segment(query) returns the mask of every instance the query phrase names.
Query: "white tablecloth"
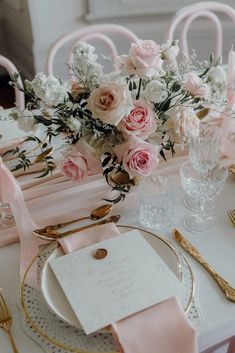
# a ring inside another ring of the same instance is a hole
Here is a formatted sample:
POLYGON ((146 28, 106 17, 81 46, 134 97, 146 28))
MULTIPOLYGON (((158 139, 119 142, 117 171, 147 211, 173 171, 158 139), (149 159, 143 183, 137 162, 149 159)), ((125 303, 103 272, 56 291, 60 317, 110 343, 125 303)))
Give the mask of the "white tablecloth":
MULTIPOLYGON (((216 231, 207 234, 199 235, 188 232, 184 229, 181 223, 183 214, 187 212, 182 203, 180 195, 176 205, 176 214, 174 226, 181 230, 186 237, 199 249, 211 265, 235 287, 235 229, 231 227, 226 212, 229 209, 234 207, 235 193, 235 178, 231 175, 226 184, 225 190, 220 196, 218 200, 218 206, 216 211, 217 221, 216 231)), ((235 304, 228 301, 216 284, 199 264, 186 254, 187 257, 192 266, 194 274, 196 275, 198 287, 197 292, 202 314, 203 314, 203 321, 198 328, 200 352, 210 347, 231 337, 235 334, 235 304)), ((14 317, 13 332, 21 353, 40 353, 43 351, 23 333, 20 327, 20 316, 16 301, 19 291, 19 244, 17 243, 0 248, 0 284, 3 289, 14 317)), ((0 330, 0 342, 1 352, 6 353, 11 352, 10 345, 4 332, 0 330)), ((122 223, 133 223, 136 216, 137 210, 131 210, 129 214, 122 216, 122 223)), ((173 242, 170 230, 162 233, 173 242)))
MULTIPOLYGON (((175 209, 176 213, 172 227, 178 228, 201 252, 211 265, 235 288, 235 229, 231 226, 226 212, 228 209, 235 208, 235 176, 230 176, 226 183, 225 189, 218 199, 216 213, 217 223, 215 232, 199 235, 188 232, 182 227, 182 217, 187 211, 182 202, 183 192, 179 188, 175 204, 175 209)), ((197 280, 197 290, 198 300, 202 314, 202 321, 198 327, 199 351, 204 353, 210 348, 220 343, 225 342, 235 335, 235 304, 228 301, 222 292, 204 269, 194 260, 186 254, 197 280)), ((12 330, 20 353, 42 353, 42 349, 23 332, 20 325, 20 313, 17 305, 17 301, 19 293, 19 259, 20 247, 18 242, 10 245, 0 248, 0 287, 4 288, 4 294, 6 298, 13 315, 13 326, 12 330)), ((129 213, 122 215, 120 224, 137 224, 138 208, 137 204, 135 209, 131 209, 129 213)), ((3 330, 0 330, 0 353, 8 353, 12 352, 7 336, 3 330)), ((171 234, 171 227, 168 230, 161 233, 173 242, 171 234)), ((227 343, 219 350, 215 352, 227 352, 227 343)), ((76 190, 79 199, 79 187, 76 190)), ((84 205, 80 205, 78 200, 78 208, 84 205)), ((132 192, 136 192, 135 188, 132 192)), ((44 215, 46 211, 44 208, 44 215)))

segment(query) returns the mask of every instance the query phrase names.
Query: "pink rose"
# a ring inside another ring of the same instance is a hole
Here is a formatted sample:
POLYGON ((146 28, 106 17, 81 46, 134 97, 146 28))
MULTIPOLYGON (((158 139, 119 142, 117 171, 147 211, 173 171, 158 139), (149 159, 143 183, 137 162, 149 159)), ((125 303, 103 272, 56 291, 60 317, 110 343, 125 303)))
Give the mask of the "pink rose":
POLYGON ((81 153, 77 151, 76 153, 71 153, 62 163, 60 167, 61 169, 62 174, 70 179, 75 182, 79 182, 80 181, 87 176, 88 172, 88 168, 86 159, 83 157, 81 153))
POLYGON ((98 155, 97 150, 93 148, 90 144, 83 139, 81 139, 74 145, 74 149, 75 148, 86 158, 89 174, 95 174, 102 173, 102 169, 100 156, 98 155))
POLYGON ((208 99, 209 98, 210 90, 209 86, 205 83, 203 83, 202 79, 192 72, 192 73, 187 74, 186 79, 185 88, 189 91, 192 96, 204 99, 208 99))
POLYGON ((87 101, 88 103, 87 107, 92 113, 94 118, 98 118, 105 123, 111 124, 116 126, 125 115, 129 113, 132 108, 132 101, 129 90, 126 85, 121 85, 116 83, 110 82, 105 82, 100 85, 99 88, 94 89, 87 101))
POLYGON ((155 171, 157 167, 159 162, 158 155, 158 148, 154 145, 143 141, 135 136, 131 136, 128 141, 120 145, 115 146, 114 150, 119 160, 123 162, 123 166, 125 170, 131 178, 138 176, 144 177, 149 175, 155 171))
POLYGON ((143 100, 138 100, 134 102, 134 107, 128 115, 122 119, 118 126, 119 130, 121 130, 124 134, 131 135, 135 135, 143 138, 147 138, 151 133, 155 132, 156 128, 156 122, 153 111, 151 107, 148 103, 143 100))
POLYGON ((151 66, 155 64, 156 59, 159 55, 160 50, 160 46, 157 44, 152 40, 140 40, 136 43, 132 43, 131 46, 129 53, 133 58, 137 58, 143 62, 151 66))
POLYGON ((160 57, 160 46, 155 43, 154 41, 150 40, 139 40, 138 43, 132 43, 131 48, 128 55, 119 56, 115 60, 115 68, 120 71, 124 74, 129 74, 127 75, 135 74, 142 78, 149 78, 153 77, 158 76, 160 71, 162 71, 162 67, 163 61, 160 57))
POLYGON ((98 155, 96 154, 96 150, 83 139, 78 141, 73 147, 60 166, 62 174, 67 177, 73 181, 78 181, 78 182, 84 178, 89 174, 97 174, 102 172, 101 162, 98 155))

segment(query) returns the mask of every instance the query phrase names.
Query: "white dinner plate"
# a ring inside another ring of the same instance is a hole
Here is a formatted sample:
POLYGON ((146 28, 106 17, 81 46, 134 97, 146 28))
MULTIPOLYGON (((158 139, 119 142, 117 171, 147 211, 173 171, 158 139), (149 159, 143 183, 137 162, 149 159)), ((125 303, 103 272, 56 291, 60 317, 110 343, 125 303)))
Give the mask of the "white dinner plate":
MULTIPOLYGON (((57 247, 50 255, 45 262, 44 266, 41 273, 41 289, 45 300, 52 311, 61 319, 73 326, 79 328, 81 328, 80 324, 64 294, 62 289, 53 272, 49 264, 49 261, 56 258, 64 255, 61 247, 57 247)), ((189 307, 193 297, 194 287, 194 282, 192 273, 187 262, 186 267, 188 266, 190 280, 184 280, 185 262, 183 267, 182 264, 182 260, 178 250, 167 240, 159 236, 136 227, 145 238, 171 270, 177 277, 181 281, 183 289, 182 292, 182 297, 179 298, 186 312, 189 307), (188 285, 189 281, 191 285, 188 285)), ((124 233, 133 229, 133 227, 125 226, 117 226, 121 233, 124 233)))

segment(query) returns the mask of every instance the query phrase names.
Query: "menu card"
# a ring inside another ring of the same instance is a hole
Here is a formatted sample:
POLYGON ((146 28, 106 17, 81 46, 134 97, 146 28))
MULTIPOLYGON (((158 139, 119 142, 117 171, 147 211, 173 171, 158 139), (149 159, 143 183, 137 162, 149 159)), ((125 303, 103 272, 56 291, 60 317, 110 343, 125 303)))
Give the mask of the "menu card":
POLYGON ((181 290, 181 283, 159 256, 139 232, 138 230, 134 230, 117 237, 105 240, 69 254, 52 260, 49 263, 70 304, 81 324, 86 334, 94 332, 124 318, 155 304, 171 297, 179 295, 181 290))

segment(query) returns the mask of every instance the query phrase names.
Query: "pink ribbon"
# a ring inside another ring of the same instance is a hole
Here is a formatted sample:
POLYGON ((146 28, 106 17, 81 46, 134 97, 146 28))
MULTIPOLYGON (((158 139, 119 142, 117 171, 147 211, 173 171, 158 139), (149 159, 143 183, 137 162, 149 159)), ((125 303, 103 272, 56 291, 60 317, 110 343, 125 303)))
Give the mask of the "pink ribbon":
MULTIPOLYGON (((11 206, 17 228, 18 232, 20 236, 21 248, 21 269, 25 267, 26 264, 29 264, 32 259, 32 253, 34 253, 35 248, 37 248, 41 241, 35 241, 35 240, 32 234, 33 230, 38 228, 37 224, 33 221, 31 217, 27 207, 25 203, 22 191, 18 183, 13 175, 9 170, 4 164, 0 156, 0 194, 3 201, 9 203, 11 206), (22 244, 25 242, 26 244, 22 244)), ((21 275, 22 278, 22 272, 21 275)))

